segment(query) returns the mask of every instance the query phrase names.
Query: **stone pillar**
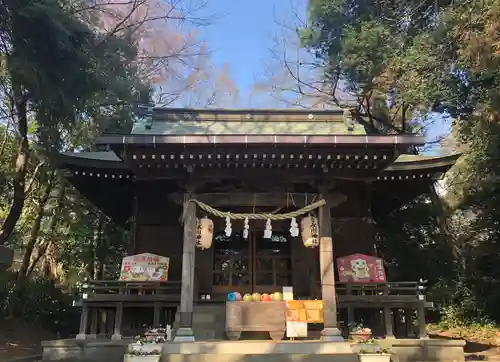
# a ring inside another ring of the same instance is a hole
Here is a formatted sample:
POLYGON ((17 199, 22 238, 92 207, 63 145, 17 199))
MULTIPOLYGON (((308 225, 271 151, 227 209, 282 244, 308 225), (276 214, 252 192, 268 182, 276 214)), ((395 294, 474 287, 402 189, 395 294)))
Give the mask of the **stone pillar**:
POLYGON ((182 264, 181 302, 179 315, 180 319, 179 328, 176 332, 175 341, 194 341, 194 335, 192 327, 192 323, 194 288, 195 255, 196 233, 196 205, 192 202, 187 202, 190 198, 190 194, 186 194, 184 198, 184 207, 183 218, 184 226, 182 264))
POLYGON ((327 201, 327 204, 319 208, 319 229, 320 243, 319 247, 320 271, 322 298, 324 306, 324 328, 322 332, 322 339, 330 341, 343 341, 339 327, 338 329, 336 295, 335 288, 334 265, 334 258, 332 236, 332 230, 330 208, 332 204, 327 201))
POLYGON ((88 305, 84 302, 83 302, 81 314, 79 332, 77 336, 76 335, 76 339, 86 339, 86 333, 88 321, 88 317, 89 311, 88 305))

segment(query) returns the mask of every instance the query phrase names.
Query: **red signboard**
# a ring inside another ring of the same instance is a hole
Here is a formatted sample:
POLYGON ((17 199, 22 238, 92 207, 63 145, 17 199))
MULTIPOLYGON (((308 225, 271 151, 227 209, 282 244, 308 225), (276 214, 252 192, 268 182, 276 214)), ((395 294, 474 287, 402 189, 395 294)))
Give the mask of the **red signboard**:
POLYGON ((383 261, 381 258, 362 254, 354 254, 343 257, 337 258, 337 265, 339 276, 339 281, 345 283, 377 283, 386 281, 386 276, 383 261))

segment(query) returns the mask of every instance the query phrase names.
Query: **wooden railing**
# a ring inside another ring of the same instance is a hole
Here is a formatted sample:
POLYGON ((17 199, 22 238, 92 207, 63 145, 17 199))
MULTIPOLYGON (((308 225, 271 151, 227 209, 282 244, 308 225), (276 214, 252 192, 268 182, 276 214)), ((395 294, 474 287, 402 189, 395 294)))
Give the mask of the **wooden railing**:
POLYGON ((161 301, 176 300, 180 298, 181 281, 143 281, 145 282, 129 281, 97 280, 92 280, 83 285, 82 294, 82 300, 92 302, 103 301, 139 301, 143 300, 154 301, 161 301))
POLYGON ((433 303, 427 303, 425 297, 426 284, 422 282, 384 282, 386 283, 367 284, 345 283, 340 283, 336 284, 336 289, 337 299, 340 305, 352 305, 362 307, 367 307, 372 306, 377 307, 386 306, 401 307, 407 305, 423 305, 430 307, 433 303))
POLYGON ((337 295, 375 295, 414 296, 423 295, 426 289, 426 282, 385 282, 383 283, 372 283, 368 284, 354 283, 336 283, 335 287, 337 295))

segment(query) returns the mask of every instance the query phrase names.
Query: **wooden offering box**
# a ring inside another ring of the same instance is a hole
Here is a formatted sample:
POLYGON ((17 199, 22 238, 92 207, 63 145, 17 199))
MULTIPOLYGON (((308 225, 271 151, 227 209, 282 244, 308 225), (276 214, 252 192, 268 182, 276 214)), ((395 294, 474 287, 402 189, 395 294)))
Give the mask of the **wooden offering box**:
POLYGON ((236 301, 232 302, 226 302, 226 333, 229 339, 233 340, 237 340, 241 337, 241 332, 245 331, 256 332, 269 332, 270 336, 273 340, 280 340, 284 337, 285 329, 285 302, 281 301, 249 302, 241 301, 236 301))

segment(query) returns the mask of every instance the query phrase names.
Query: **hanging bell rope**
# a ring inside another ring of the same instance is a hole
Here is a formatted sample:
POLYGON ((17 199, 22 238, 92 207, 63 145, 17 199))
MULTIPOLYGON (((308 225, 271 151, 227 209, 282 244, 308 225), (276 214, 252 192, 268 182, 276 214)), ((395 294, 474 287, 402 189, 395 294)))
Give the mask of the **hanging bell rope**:
MULTIPOLYGON (((217 217, 224 218, 228 217, 233 220, 242 220, 247 218, 250 220, 266 220, 268 219, 272 221, 286 220, 310 213, 312 211, 322 206, 326 205, 326 201, 323 199, 308 205, 300 209, 290 212, 281 214, 269 213, 240 213, 224 212, 216 209, 202 202, 195 199, 189 199, 185 205, 190 202, 194 202, 199 208, 208 213, 212 215, 217 217)), ((186 210, 186 207, 183 209, 186 210)))

